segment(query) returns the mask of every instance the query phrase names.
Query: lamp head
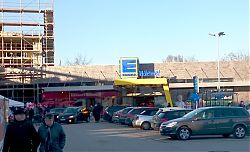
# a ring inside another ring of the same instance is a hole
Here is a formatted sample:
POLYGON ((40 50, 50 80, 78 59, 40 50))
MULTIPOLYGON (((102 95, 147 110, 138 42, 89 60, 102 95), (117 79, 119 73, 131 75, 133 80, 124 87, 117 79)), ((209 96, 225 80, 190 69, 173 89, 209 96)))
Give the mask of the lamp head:
POLYGON ((225 33, 223 32, 219 32, 218 35, 219 37, 225 35, 225 33))

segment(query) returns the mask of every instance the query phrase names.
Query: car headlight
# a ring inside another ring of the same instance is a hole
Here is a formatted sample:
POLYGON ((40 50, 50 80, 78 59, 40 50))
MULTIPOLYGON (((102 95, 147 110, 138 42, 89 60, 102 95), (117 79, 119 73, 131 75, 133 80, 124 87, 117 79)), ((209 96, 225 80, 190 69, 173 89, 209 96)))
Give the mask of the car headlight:
POLYGON ((69 116, 69 118, 74 118, 74 116, 69 116))
POLYGON ((58 119, 59 117, 60 116, 55 117, 58 119))
POLYGON ((172 122, 168 124, 167 123, 166 127, 170 128, 176 125, 178 123, 176 122, 172 122))
POLYGON ((88 114, 88 111, 83 111, 83 114, 88 114))

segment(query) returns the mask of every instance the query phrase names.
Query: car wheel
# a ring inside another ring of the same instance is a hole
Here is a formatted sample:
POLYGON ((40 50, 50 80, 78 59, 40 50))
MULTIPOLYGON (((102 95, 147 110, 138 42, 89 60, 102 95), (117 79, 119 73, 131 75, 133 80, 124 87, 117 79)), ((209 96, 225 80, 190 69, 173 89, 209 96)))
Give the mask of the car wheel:
POLYGON ((151 128, 151 124, 148 122, 143 122, 141 126, 142 129, 145 130, 149 130, 151 128))
POLYGON ((222 136, 226 138, 227 138, 231 135, 229 134, 223 134, 222 136))
POLYGON ((191 132, 189 128, 185 127, 180 127, 182 128, 179 128, 177 132, 177 136, 179 140, 186 140, 190 138, 191 134, 191 132))
POLYGON ((246 134, 246 128, 245 127, 241 125, 238 125, 234 128, 233 133, 234 137, 240 139, 240 138, 244 138, 246 134))

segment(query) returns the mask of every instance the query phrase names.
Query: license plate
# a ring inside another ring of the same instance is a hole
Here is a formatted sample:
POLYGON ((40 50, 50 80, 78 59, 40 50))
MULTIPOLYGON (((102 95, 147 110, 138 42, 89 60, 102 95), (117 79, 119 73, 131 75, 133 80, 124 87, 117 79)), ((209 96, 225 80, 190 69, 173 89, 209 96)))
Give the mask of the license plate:
POLYGON ((65 121, 67 119, 60 119, 61 121, 65 121))

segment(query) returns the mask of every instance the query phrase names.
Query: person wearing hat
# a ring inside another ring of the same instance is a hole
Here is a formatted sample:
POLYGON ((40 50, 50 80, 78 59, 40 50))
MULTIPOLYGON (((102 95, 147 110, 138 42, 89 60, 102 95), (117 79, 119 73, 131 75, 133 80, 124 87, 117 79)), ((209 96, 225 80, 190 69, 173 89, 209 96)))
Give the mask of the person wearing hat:
POLYGON ((38 132, 41 142, 39 150, 41 152, 63 152, 63 149, 65 145, 66 137, 65 133, 62 126, 59 123, 55 122, 54 121, 54 115, 50 113, 45 114, 44 123, 39 127, 38 132))
POLYGON ((25 110, 22 108, 17 107, 13 110, 14 116, 14 122, 9 123, 6 130, 4 141, 3 148, 2 152, 37 152, 37 149, 40 143, 39 135, 31 122, 26 120, 25 110))

